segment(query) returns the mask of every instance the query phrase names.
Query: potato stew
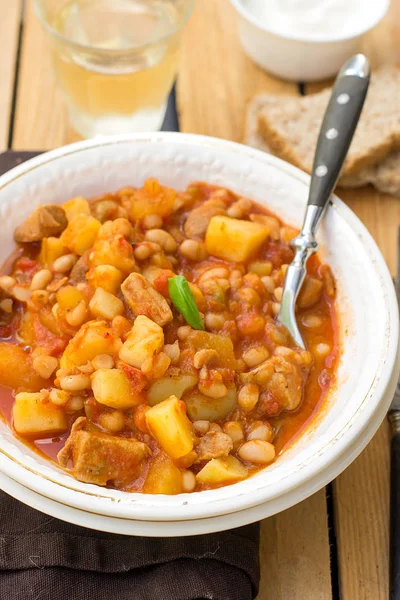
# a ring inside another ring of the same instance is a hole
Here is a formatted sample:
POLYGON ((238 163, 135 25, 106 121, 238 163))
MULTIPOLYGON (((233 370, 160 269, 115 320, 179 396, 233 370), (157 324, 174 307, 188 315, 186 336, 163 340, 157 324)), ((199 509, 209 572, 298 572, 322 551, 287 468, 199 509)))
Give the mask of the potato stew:
POLYGON ((129 187, 91 199, 76 197, 61 205, 40 206, 14 231, 18 247, 5 264, 0 277, 0 410, 16 435, 36 451, 56 461, 79 481, 130 491, 171 494, 215 488, 242 480, 269 464, 307 424, 319 408, 334 379, 338 346, 334 299, 335 285, 330 269, 315 256, 309 261, 307 278, 298 300, 298 322, 308 350, 298 349, 277 322, 285 270, 294 256, 289 242, 297 232, 254 202, 212 185, 196 182, 180 193, 149 178, 142 188, 129 187))

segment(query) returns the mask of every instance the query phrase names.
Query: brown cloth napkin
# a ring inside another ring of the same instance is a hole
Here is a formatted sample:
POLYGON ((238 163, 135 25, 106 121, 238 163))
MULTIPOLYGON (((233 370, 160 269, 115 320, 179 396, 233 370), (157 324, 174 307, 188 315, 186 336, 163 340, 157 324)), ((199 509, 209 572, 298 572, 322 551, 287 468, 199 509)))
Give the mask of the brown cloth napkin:
MULTIPOLYGON (((49 517, 17 501, 0 491, 0 600, 11 600, 141 600, 249 600, 257 596, 259 583, 259 525, 255 524, 221 533, 179 538, 148 538, 117 535, 86 529, 49 517)), ((0 174, 39 153, 9 151, 0 155, 0 174)))

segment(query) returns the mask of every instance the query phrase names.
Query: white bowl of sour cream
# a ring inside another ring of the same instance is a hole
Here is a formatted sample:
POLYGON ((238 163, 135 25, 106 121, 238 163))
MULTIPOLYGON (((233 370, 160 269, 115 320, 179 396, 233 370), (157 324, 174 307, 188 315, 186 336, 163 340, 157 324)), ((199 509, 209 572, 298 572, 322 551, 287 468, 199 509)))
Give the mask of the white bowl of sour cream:
POLYGON ((390 0, 230 0, 238 15, 239 36, 245 52, 259 66, 277 76, 286 79, 296 81, 315 81, 334 76, 346 60, 359 50, 362 37, 382 19, 388 10, 390 0))

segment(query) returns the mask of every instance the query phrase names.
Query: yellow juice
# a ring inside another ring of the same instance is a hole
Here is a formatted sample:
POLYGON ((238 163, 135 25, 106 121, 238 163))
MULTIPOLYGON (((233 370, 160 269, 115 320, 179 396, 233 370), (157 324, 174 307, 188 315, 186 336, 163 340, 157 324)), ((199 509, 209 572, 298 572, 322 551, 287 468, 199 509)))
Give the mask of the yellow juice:
POLYGON ((176 75, 178 52, 178 36, 175 32, 177 16, 172 2, 160 0, 72 0, 66 4, 56 16, 52 27, 71 43, 55 40, 53 44, 53 58, 57 78, 69 104, 73 124, 80 133, 87 136, 135 131, 155 130, 160 127, 165 111, 166 100, 176 75))

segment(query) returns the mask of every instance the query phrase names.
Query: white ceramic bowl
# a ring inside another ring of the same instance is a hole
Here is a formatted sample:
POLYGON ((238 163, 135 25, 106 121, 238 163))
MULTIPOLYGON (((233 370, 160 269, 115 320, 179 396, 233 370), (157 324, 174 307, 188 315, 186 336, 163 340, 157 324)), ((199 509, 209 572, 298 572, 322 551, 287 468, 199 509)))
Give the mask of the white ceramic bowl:
MULTIPOLYGON (((0 423, 0 485, 20 499, 61 518, 89 526, 117 532, 142 535, 184 535, 224 529, 259 519, 284 509, 313 493, 331 480, 355 458, 373 435, 384 417, 395 386, 398 369, 398 311, 393 286, 386 266, 373 240, 354 214, 335 197, 319 233, 322 257, 332 266, 338 285, 338 306, 340 315, 342 351, 336 384, 325 406, 305 433, 272 465, 255 476, 237 484, 206 492, 173 496, 158 496, 124 493, 81 483, 31 451, 14 437, 5 424, 0 423)), ((142 134, 82 142, 53 151, 24 163, 0 178, 0 259, 4 260, 13 247, 13 230, 39 203, 62 202, 75 195, 92 196, 130 184, 139 186, 149 176, 158 177, 162 183, 181 189, 194 180, 202 180, 229 188, 269 207, 290 224, 300 226, 307 197, 308 175, 270 155, 227 141, 186 134, 142 134)))
POLYGON ((262 23, 246 8, 246 0, 230 0, 238 15, 239 36, 243 47, 248 56, 258 65, 264 69, 281 78, 298 82, 308 82, 321 80, 335 75, 346 60, 359 51, 362 37, 378 23, 387 12, 391 0, 366 0, 362 7, 362 11, 358 25, 350 35, 343 35, 338 31, 329 36, 316 33, 312 38, 304 33, 297 35, 284 34, 275 27, 273 22, 262 23))

